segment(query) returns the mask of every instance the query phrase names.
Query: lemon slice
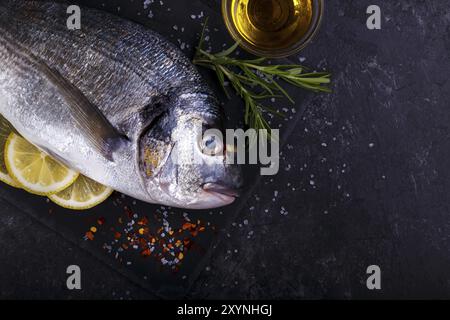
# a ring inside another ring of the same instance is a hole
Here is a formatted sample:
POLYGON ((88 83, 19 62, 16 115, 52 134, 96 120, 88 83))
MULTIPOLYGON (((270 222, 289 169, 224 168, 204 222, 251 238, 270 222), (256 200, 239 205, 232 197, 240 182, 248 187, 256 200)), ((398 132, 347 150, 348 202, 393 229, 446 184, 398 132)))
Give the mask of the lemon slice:
POLYGON ((5 155, 5 163, 9 174, 22 188, 31 193, 39 195, 50 195, 56 193, 65 189, 73 183, 78 176, 78 173, 64 166, 15 133, 11 133, 7 140, 4 153, 5 155))
POLYGON ((11 125, 4 117, 0 115, 0 180, 11 186, 16 187, 20 187, 18 183, 10 176, 7 170, 4 160, 4 149, 7 140, 10 133, 14 131, 13 127, 11 125))
POLYGON ((66 189, 55 194, 49 196, 49 199, 62 207, 75 210, 84 210, 89 209, 103 202, 112 194, 113 190, 87 177, 80 175, 74 183, 66 189))

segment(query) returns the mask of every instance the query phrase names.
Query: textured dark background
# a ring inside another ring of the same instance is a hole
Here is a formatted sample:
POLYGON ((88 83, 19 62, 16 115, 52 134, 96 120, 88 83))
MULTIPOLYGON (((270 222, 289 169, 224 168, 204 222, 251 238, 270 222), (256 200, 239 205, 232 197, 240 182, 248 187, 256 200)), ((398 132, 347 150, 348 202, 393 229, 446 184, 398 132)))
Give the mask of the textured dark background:
MULTIPOLYGON (((153 273, 153 277, 171 285, 164 295, 197 298, 450 298, 450 171, 449 167, 450 145, 450 84, 448 80, 450 69, 450 6, 448 1, 382 1, 383 30, 369 31, 365 25, 367 7, 372 1, 328 0, 321 32, 311 45, 292 60, 320 70, 325 69, 333 72, 334 92, 330 95, 296 92, 297 106, 290 106, 284 101, 275 101, 275 105, 289 116, 279 123, 284 143, 279 174, 256 182, 248 197, 220 214, 220 209, 210 213, 220 232, 202 240, 210 249, 190 260, 180 270, 189 275, 189 285, 164 273, 153 273), (382 271, 382 291, 368 291, 365 285, 367 265, 378 264, 382 271), (213 218, 227 214, 227 218, 213 218)), ((45 202, 2 185, 0 204, 0 298, 98 298, 129 299, 156 298, 162 284, 157 282, 143 283, 139 267, 126 270, 81 239, 84 217, 64 212, 55 217, 36 213, 48 209, 45 202), (66 266, 77 263, 82 269, 83 291, 70 291, 65 288, 66 266)), ((204 14, 213 16, 209 42, 216 48, 231 42, 220 19, 219 1, 164 0, 163 5, 158 1, 114 1, 77 1, 122 15, 153 27, 192 54, 204 14)), ((227 112, 237 115, 241 106, 238 99, 227 103, 227 112)), ((110 209, 107 204, 98 210, 110 209)))

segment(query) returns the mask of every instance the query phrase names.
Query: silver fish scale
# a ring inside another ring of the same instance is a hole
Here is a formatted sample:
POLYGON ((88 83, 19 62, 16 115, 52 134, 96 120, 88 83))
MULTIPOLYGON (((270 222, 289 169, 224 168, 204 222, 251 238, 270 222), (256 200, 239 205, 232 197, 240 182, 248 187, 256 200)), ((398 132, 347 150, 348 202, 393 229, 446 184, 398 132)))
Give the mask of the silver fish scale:
MULTIPOLYGON (((119 191, 148 202, 171 204, 172 200, 162 193, 156 181, 149 195, 143 183, 138 164, 139 149, 137 140, 143 129, 147 119, 141 118, 151 110, 155 97, 188 94, 198 94, 206 100, 214 98, 196 70, 177 48, 156 34, 142 26, 96 10, 83 9, 83 22, 81 31, 69 31, 66 26, 66 5, 62 4, 24 1, 3 1, 0 5, 0 56, 2 60, 0 67, 0 111, 24 137, 61 159, 71 167, 92 178, 119 191), (109 161, 96 152, 85 138, 82 130, 76 127, 67 110, 64 100, 35 69, 10 49, 16 44, 25 47, 76 86, 95 105, 115 127, 120 129, 131 139, 130 143, 122 145, 114 155, 114 162, 109 161)), ((186 105, 186 112, 198 111, 219 114, 220 109, 213 107, 208 110, 189 110, 196 107, 186 105)))

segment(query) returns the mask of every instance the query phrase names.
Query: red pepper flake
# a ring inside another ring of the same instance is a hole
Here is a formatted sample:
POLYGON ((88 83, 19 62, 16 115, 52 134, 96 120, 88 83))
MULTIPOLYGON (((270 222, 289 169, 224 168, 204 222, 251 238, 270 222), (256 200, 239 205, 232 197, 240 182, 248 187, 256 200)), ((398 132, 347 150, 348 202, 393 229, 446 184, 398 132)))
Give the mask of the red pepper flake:
POLYGON ((105 222, 105 218, 103 217, 101 217, 97 219, 97 224, 99 225, 103 225, 105 222))
POLYGON ((137 222, 139 224, 137 225, 143 226, 148 225, 148 218, 146 217, 144 217, 137 222))
POLYGON ((141 253, 142 256, 147 257, 151 255, 151 250, 147 248, 148 249, 143 250, 141 253))
POLYGON ((85 235, 87 239, 92 240, 90 241, 94 240, 94 235, 91 231, 87 231, 85 235))
POLYGON ((121 233, 119 232, 115 232, 114 237, 115 239, 119 239, 121 237, 121 233))
POLYGON ((188 222, 187 222, 183 224, 182 229, 184 230, 193 229, 197 226, 195 224, 188 222))
POLYGON ((131 209, 129 209, 126 205, 124 208, 125 213, 129 216, 127 217, 131 219, 133 217, 133 213, 131 209))
POLYGON ((145 239, 141 238, 138 240, 140 246, 143 248, 146 248, 148 245, 145 239))

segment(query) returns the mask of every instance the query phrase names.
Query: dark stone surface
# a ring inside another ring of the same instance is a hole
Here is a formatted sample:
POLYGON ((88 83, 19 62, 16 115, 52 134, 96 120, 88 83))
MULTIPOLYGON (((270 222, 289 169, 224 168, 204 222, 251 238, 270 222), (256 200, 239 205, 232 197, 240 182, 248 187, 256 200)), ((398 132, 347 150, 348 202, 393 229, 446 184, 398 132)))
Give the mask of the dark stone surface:
POLYGON ((434 3, 419 1, 383 2, 382 11, 384 16, 382 30, 374 32, 365 29, 365 11, 370 1, 329 1, 323 28, 315 43, 302 53, 309 65, 323 67, 334 72, 334 94, 324 97, 310 96, 302 102, 307 108, 283 151, 282 171, 275 177, 264 179, 240 216, 211 259, 209 271, 204 272, 193 293, 196 297, 221 298, 449 298, 450 241, 449 206, 450 112, 448 102, 450 94, 448 76, 450 70, 449 47, 449 4, 444 2, 434 3), (378 264, 382 271, 382 291, 372 293, 365 287, 367 265, 378 264), (281 214, 283 206, 288 214, 281 214))
MULTIPOLYGON (((228 219, 214 219, 220 232, 204 241, 212 247, 201 259, 189 261, 190 298, 450 298, 450 282, 447 274, 450 266, 450 196, 449 156, 450 150, 450 118, 449 101, 450 41, 449 37, 450 7, 446 1, 432 2, 408 0, 381 4, 383 19, 382 31, 368 31, 365 25, 367 7, 371 1, 329 1, 322 29, 313 43, 293 60, 304 57, 308 66, 333 71, 335 92, 327 96, 297 91, 295 111, 285 101, 275 101, 279 109, 288 108, 288 118, 280 122, 284 145, 279 175, 259 180, 244 205, 227 208, 228 219), (382 291, 372 292, 365 287, 366 267, 373 264, 380 265, 382 272, 382 291)), ((2 185, 2 196, 11 195, 7 202, 1 200, 0 233, 2 263, 0 269, 0 297, 5 298, 136 298, 153 298, 158 289, 140 281, 142 273, 139 269, 124 270, 76 237, 88 224, 77 218, 39 216, 32 210, 39 203, 24 196, 17 196, 2 185), (79 264, 83 271, 83 291, 75 292, 65 289, 65 268, 71 264, 79 264)), ((144 10, 142 1, 115 1, 104 4, 105 9, 114 10, 120 5, 120 14, 147 24, 157 23, 167 37, 195 46, 200 20, 189 17, 204 12, 213 14, 211 44, 218 48, 228 38, 220 21, 218 1, 165 1, 162 7, 157 0, 144 10), (170 23, 163 24, 167 8, 173 9, 170 23), (174 24, 187 30, 183 35, 173 31, 174 24), (147 18, 151 10, 155 18, 147 18)), ((227 104, 236 113, 241 108, 237 99, 227 104)), ((102 1, 84 1, 101 8, 102 1)), ((172 280, 171 285, 176 293, 177 282, 172 280)))
POLYGON ((137 299, 153 297, 148 292, 135 283, 122 276, 116 271, 107 267, 94 256, 30 216, 23 213, 19 210, 4 201, 0 201, 1 212, 0 217, 0 240, 2 244, 1 254, 0 293, 2 299, 137 299), (66 286, 67 275, 66 270, 68 265, 80 265, 82 278, 82 291, 69 291, 66 286))

